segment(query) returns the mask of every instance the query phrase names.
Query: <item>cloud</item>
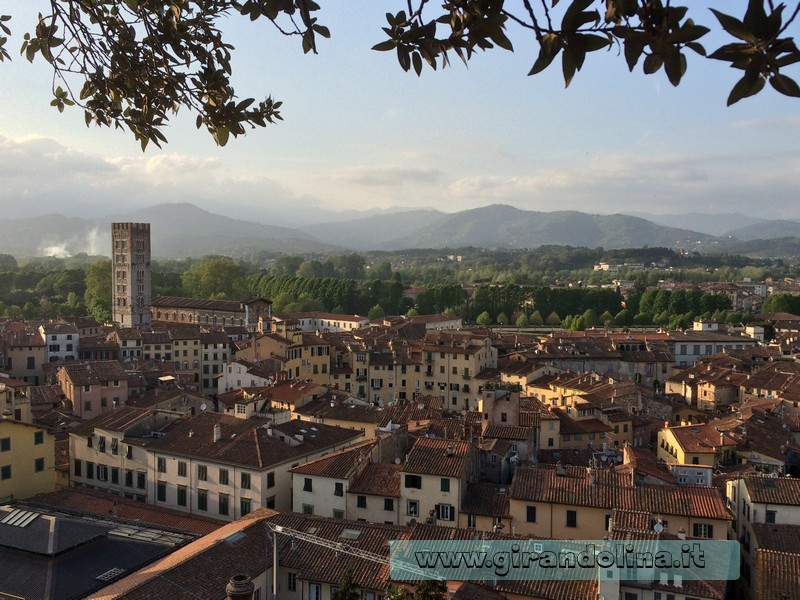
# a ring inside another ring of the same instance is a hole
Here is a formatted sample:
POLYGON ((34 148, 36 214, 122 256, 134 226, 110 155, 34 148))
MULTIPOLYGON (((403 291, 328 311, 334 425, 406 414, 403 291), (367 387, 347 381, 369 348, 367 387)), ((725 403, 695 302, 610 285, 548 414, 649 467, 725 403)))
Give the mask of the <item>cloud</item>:
POLYGON ((669 212, 696 211, 700 205, 708 212, 753 211, 754 201, 771 200, 758 206, 765 214, 772 209, 775 217, 789 217, 789 211, 800 217, 795 201, 797 188, 800 184, 800 156, 758 156, 730 155, 713 157, 661 155, 653 156, 619 153, 610 153, 580 162, 541 169, 524 177, 475 176, 454 180, 446 187, 452 204, 476 206, 494 202, 508 203, 526 209, 547 211, 568 209, 603 213, 647 210, 658 213, 669 212))
POLYGON ((405 167, 385 167, 360 167, 330 172, 329 177, 333 181, 362 186, 375 187, 401 186, 409 184, 430 183, 436 183, 442 179, 443 174, 440 170, 427 168, 405 167))
POLYGON ((736 130, 751 130, 774 129, 784 131, 787 129, 796 129, 800 128, 800 113, 793 115, 787 115, 777 118, 742 120, 735 121, 730 124, 730 128, 736 130))

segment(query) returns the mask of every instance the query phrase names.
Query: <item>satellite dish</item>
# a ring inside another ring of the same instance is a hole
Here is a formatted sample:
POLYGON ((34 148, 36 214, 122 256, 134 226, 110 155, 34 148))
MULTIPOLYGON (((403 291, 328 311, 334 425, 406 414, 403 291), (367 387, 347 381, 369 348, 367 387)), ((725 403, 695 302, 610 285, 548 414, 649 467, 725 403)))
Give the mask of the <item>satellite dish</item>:
POLYGON ((401 464, 401 460, 398 456, 396 459, 395 457, 394 463, 398 465, 401 464))
POLYGON ((413 518, 409 521, 409 525, 414 526, 417 524, 417 520, 414 518, 413 518))
POLYGON ((200 410, 203 412, 205 412, 207 408, 207 406, 204 402, 202 405, 201 403, 200 410))
POLYGON ((654 526, 654 530, 656 533, 660 533, 664 531, 664 527, 662 523, 659 520, 654 526))

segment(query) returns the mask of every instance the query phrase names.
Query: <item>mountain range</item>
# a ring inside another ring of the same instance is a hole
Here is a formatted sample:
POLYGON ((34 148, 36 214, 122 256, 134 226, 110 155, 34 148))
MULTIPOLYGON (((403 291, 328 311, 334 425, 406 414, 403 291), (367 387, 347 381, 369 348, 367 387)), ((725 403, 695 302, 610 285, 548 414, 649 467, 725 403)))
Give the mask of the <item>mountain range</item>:
POLYGON ((298 228, 281 227, 213 213, 188 203, 163 204, 98 219, 87 219, 57 215, 5 220, 4 234, 0 240, 0 251, 18 256, 71 255, 82 253, 106 255, 110 252, 110 222, 150 222, 154 258, 182 258, 218 254, 238 257, 258 251, 304 254, 355 251, 474 247, 495 248, 533 248, 544 245, 564 245, 611 249, 651 246, 691 248, 703 252, 739 252, 755 256, 773 256, 777 246, 785 256, 800 256, 800 221, 765 221, 743 216, 738 222, 732 215, 720 216, 720 224, 741 225, 716 236, 703 232, 660 224, 638 216, 619 214, 599 215, 573 211, 536 212, 499 204, 451 213, 428 209, 402 210, 335 222, 329 222, 298 228), (780 245, 759 241, 781 238, 780 245))

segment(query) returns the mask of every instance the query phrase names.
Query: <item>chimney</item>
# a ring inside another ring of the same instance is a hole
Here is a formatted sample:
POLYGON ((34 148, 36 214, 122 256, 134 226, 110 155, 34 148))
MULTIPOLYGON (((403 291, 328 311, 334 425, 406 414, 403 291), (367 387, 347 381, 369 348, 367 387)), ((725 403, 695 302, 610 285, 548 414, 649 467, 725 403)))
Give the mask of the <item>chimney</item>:
POLYGON ((213 442, 217 442, 221 439, 222 435, 221 429, 221 425, 217 423, 217 424, 214 425, 213 432, 213 442))
POLYGON ((453 444, 448 444, 447 449, 447 456, 451 458, 454 456, 454 448, 453 444))
POLYGON ((226 600, 252 600, 255 589, 255 587, 251 579, 248 575, 238 574, 231 577, 226 587, 226 600))

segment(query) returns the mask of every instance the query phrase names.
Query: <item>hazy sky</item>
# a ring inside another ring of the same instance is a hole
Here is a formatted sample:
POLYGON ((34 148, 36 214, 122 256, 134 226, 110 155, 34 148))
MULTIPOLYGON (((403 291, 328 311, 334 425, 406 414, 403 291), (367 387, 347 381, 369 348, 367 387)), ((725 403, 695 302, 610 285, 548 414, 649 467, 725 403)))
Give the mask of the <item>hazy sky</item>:
MULTIPOLYGON (((332 39, 319 41, 319 55, 303 55, 298 39, 283 39, 267 23, 231 18, 227 31, 235 47, 234 78, 241 97, 271 95, 283 101, 283 123, 254 131, 220 149, 186 112, 165 132, 170 142, 162 151, 152 146, 143 154, 131 134, 85 126, 81 109, 67 109, 62 115, 49 106, 51 75, 41 59, 32 66, 17 54, 24 30, 30 29, 43 0, 18 0, 3 7, 13 14, 12 63, 0 63, 0 201, 8 218, 58 212, 70 215, 108 214, 163 202, 189 201, 214 212, 281 225, 320 220, 322 210, 384 208, 392 206, 433 207, 447 212, 501 202, 532 210, 572 209, 595 213, 753 212, 771 218, 800 218, 800 102, 768 90, 726 109, 726 97, 741 72, 689 53, 689 69, 680 87, 674 89, 663 75, 630 74, 617 49, 593 54, 565 91, 559 61, 543 74, 527 77, 538 47, 514 26, 508 31, 516 52, 498 50, 476 55, 467 70, 457 59, 445 71, 424 70, 422 77, 401 71, 394 54, 369 50, 383 38, 384 12, 401 10, 402 1, 363 0, 323 7, 319 21, 331 28, 332 39)), ((741 15, 745 2, 725 0, 722 10, 741 15)), ((694 13, 697 21, 713 26, 715 19, 706 9, 694 13)), ((718 38, 705 42, 709 52, 718 46, 718 38)))

